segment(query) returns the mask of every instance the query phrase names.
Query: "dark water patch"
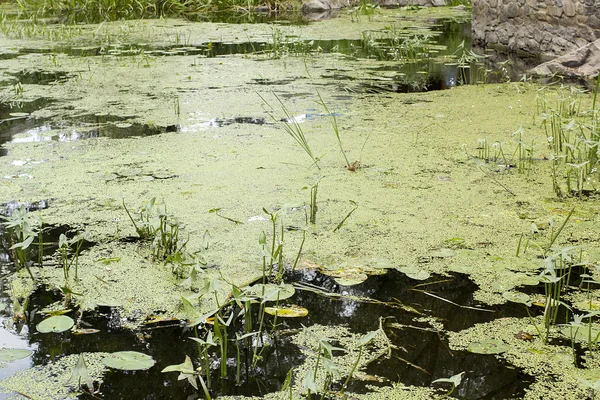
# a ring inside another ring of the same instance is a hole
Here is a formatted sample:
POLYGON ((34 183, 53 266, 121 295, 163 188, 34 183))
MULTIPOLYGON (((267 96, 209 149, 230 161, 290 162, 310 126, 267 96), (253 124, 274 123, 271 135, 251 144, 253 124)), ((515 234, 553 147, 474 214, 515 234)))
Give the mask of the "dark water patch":
POLYGON ((29 212, 42 210, 48 208, 49 204, 49 200, 42 200, 35 202, 30 203, 14 200, 6 203, 0 204, 0 215, 6 217, 11 216, 15 210, 20 208, 22 205, 29 212))
MULTIPOLYGON (((89 352, 139 351, 156 359, 156 365, 148 370, 128 372, 115 370, 109 370, 104 377, 98 397, 108 399, 122 398, 125 394, 131 399, 154 398, 184 398, 198 393, 186 382, 177 380, 177 373, 161 373, 166 366, 182 363, 186 356, 190 356, 195 366, 201 365, 196 344, 188 338, 195 335, 194 330, 177 321, 166 321, 162 324, 150 324, 133 331, 121 327, 123 320, 116 308, 100 306, 97 310, 80 315, 73 310, 69 315, 78 321, 78 328, 99 330, 93 334, 75 334, 69 331, 58 334, 42 334, 36 331, 35 326, 45 318, 38 314, 29 324, 29 342, 37 348, 32 358, 33 365, 44 365, 59 356, 89 352)), ((226 379, 220 379, 217 351, 211 350, 211 365, 212 395, 258 395, 279 390, 289 370, 299 365, 304 359, 298 348, 290 342, 288 338, 283 336, 273 340, 261 355, 260 369, 251 368, 252 352, 248 349, 240 348, 240 383, 236 383, 235 378, 237 361, 235 347, 231 342, 226 379)), ((32 306, 43 307, 62 299, 53 292, 40 297, 41 289, 31 299, 32 306)))
POLYGON ((209 124, 213 127, 219 127, 226 126, 234 124, 244 124, 259 125, 263 125, 267 123, 264 117, 235 117, 233 118, 227 118, 223 119, 219 118, 211 120, 209 124))
MULTIPOLYGON (((426 315, 436 317, 449 330, 461 330, 478 323, 509 316, 522 316, 526 313, 522 307, 509 305, 484 308, 494 312, 461 308, 439 299, 443 298, 463 306, 482 307, 473 301, 472 294, 478 288, 465 276, 457 274, 449 278, 437 277, 421 283, 410 279, 398 271, 390 270, 386 275, 372 276, 361 284, 353 286, 341 286, 332 278, 313 271, 291 273, 290 279, 296 281, 299 289, 290 301, 309 309, 309 315, 300 322, 304 327, 316 324, 335 326, 348 326, 352 331, 363 333, 377 329, 380 323, 380 318, 384 318, 384 329, 394 347, 389 357, 383 357, 365 367, 368 381, 354 380, 349 390, 367 393, 370 385, 382 386, 399 381, 407 385, 430 386, 435 379, 448 377, 465 371, 463 382, 455 394, 462 398, 473 399, 501 399, 524 394, 524 390, 533 382, 533 378, 493 356, 450 350, 443 331, 438 331, 419 318, 426 315), (324 295, 308 288, 318 288, 326 293, 342 294, 343 297, 324 295), (366 298, 378 300, 387 304, 359 300, 366 298), (439 298, 424 294, 421 290, 426 290, 439 298)), ((284 324, 294 329, 299 322, 286 320, 284 324)))
POLYGON ((9 74, 14 77, 14 83, 20 82, 22 84, 30 84, 47 85, 51 84, 65 82, 74 75, 64 71, 49 71, 34 69, 31 70, 22 70, 18 72, 9 74))
MULTIPOLYGON (((0 145, 10 141, 15 134, 28 130, 37 129, 45 124, 45 120, 31 117, 30 114, 35 111, 45 108, 52 104, 52 100, 45 98, 39 98, 31 101, 0 103, 0 145)), ((3 148, 4 154, 0 155, 7 155, 3 148)))
POLYGON ((354 331, 361 332, 376 329, 380 317, 389 317, 402 324, 411 325, 415 317, 419 315, 433 316, 444 324, 445 329, 455 331, 466 329, 478 323, 488 322, 498 318, 509 317, 523 317, 527 315, 523 307, 517 304, 508 303, 500 306, 491 306, 480 304, 473 299, 473 293, 479 288, 464 274, 454 274, 450 277, 435 277, 423 282, 413 280, 397 270, 392 269, 385 275, 372 276, 363 283, 352 286, 341 286, 333 278, 314 271, 304 272, 295 272, 289 277, 290 281, 309 285, 306 290, 298 290, 296 300, 309 310, 314 309, 321 312, 308 314, 308 324, 316 323, 327 325, 347 325, 354 331), (353 298, 370 298, 393 306, 387 307, 376 303, 362 302, 353 298), (323 293, 335 293, 343 296, 329 297, 310 290, 311 287, 321 289, 323 293))

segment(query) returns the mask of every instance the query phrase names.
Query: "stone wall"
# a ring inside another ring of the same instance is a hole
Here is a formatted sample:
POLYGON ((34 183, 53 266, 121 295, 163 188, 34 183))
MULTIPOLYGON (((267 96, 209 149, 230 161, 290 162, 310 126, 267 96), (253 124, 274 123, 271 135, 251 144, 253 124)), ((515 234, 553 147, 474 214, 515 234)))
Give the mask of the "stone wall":
POLYGON ((473 0, 473 17, 472 24, 474 44, 483 47, 503 47, 513 51, 524 51, 533 55, 551 56, 560 55, 588 44, 600 38, 600 0, 473 0))

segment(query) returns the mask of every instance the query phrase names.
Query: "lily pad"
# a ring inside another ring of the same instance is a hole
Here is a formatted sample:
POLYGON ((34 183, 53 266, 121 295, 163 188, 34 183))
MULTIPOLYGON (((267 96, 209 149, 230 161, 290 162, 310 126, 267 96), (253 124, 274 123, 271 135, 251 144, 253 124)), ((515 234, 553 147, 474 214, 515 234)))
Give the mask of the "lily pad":
POLYGON ((62 315, 52 316, 44 320, 37 325, 37 330, 41 333, 58 333, 66 331, 72 328, 74 324, 74 320, 68 316, 62 315))
POLYGON ((519 303, 529 306, 533 303, 532 302, 528 294, 517 292, 504 292, 502 295, 505 299, 512 302, 519 303))
POLYGON ((308 311, 306 308, 295 305, 289 305, 291 306, 269 307, 265 307, 264 310, 267 314, 284 318, 290 318, 303 317, 308 315, 308 311))
POLYGON ((10 362, 28 357, 34 352, 26 349, 0 349, 0 362, 10 362))
POLYGON ((351 286, 359 284, 367 280, 368 278, 367 274, 361 273, 353 273, 351 274, 346 274, 346 275, 334 278, 334 279, 339 285, 344 286, 351 286))
POLYGON ((271 284, 257 284, 252 286, 247 289, 247 293, 262 298, 267 301, 274 301, 287 299, 291 297, 295 294, 295 289, 292 285, 286 284, 279 285, 271 284))
POLYGON ((456 254, 454 250, 447 248, 442 248, 440 249, 431 251, 429 254, 430 257, 439 258, 443 258, 452 257, 456 254))
POLYGON ((488 339, 479 342, 475 342, 471 343, 467 349, 470 352, 480 354, 499 354, 504 352, 510 349, 510 346, 500 340, 488 339))
POLYGON ((565 326, 560 329, 560 333, 571 341, 572 338, 579 342, 582 342, 587 344, 590 339, 594 343, 600 336, 600 331, 592 327, 591 331, 586 324, 585 326, 577 327, 565 326))
POLYGON ((107 357, 103 361, 104 365, 111 368, 122 370, 146 370, 152 367, 155 363, 152 357, 145 354, 133 351, 122 351, 120 352, 116 352, 107 357))
POLYGON ((431 276, 429 272, 421 269, 419 268, 415 265, 409 265, 411 266, 407 266, 399 268, 399 271, 403 273, 408 277, 411 279, 418 280, 425 280, 429 278, 431 276))
POLYGON ((600 301, 596 299, 591 299, 589 300, 584 300, 578 301, 572 305, 576 308, 576 309, 584 311, 596 311, 600 310, 600 301))

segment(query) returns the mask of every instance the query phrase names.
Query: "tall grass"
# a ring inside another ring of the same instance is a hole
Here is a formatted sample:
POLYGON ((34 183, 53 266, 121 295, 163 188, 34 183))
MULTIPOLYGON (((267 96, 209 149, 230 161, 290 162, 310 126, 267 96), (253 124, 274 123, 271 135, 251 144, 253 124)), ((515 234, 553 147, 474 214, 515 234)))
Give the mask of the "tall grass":
POLYGON ((126 19, 152 18, 185 16, 200 12, 226 10, 239 8, 246 9, 262 4, 262 0, 132 0, 17 0, 21 14, 28 18, 43 18, 50 17, 57 18, 66 23, 84 22, 89 23, 126 19))

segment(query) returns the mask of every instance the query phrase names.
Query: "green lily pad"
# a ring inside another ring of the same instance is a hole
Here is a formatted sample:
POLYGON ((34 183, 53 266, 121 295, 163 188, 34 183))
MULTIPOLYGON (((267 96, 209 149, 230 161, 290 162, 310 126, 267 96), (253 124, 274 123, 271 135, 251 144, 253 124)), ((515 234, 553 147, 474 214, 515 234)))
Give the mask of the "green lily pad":
POLYGON ((289 305, 291 306, 271 307, 265 307, 264 311, 270 315, 286 318, 290 318, 303 317, 308 315, 308 311, 306 308, 296 305, 289 305))
POLYGON ((517 292, 504 292, 502 295, 505 299, 512 302, 519 303, 529 306, 530 306, 532 302, 528 294, 517 292))
POLYGON ((113 353, 109 356, 103 359, 104 365, 111 368, 122 370, 146 370, 152 367, 155 363, 152 357, 145 354, 133 351, 122 351, 113 353))
POLYGON ((596 311, 600 310, 600 301, 596 299, 592 299, 588 300, 583 300, 575 302, 573 305, 576 309, 584 311, 596 311))
POLYGON ((592 342, 595 342, 600 336, 600 332, 598 329, 592 328, 590 332, 588 325, 579 327, 563 326, 560 330, 561 334, 570 340, 573 338, 576 341, 586 343, 591 339, 592 342))
POLYGON ((273 284, 257 284, 252 286, 247 289, 247 293, 262 298, 267 301, 274 301, 287 299, 291 297, 295 294, 295 289, 292 285, 288 284, 277 285, 273 284))
POLYGON ((470 352, 480 354, 499 354, 504 352, 510 349, 510 346, 500 340, 488 339, 479 342, 475 342, 471 343, 467 349, 470 352))
POLYGON ((430 257, 439 258, 443 258, 452 257, 457 253, 453 250, 448 248, 440 248, 442 249, 435 250, 430 252, 429 255, 430 257))
POLYGON ((74 324, 74 320, 68 316, 62 315, 52 316, 44 320, 37 325, 37 330, 41 333, 58 333, 66 331, 72 328, 74 324))
POLYGON ((28 357, 34 352, 26 349, 0 349, 0 362, 10 362, 28 357))
POLYGON ((421 269, 419 268, 415 265, 412 265, 408 266, 399 268, 399 271, 403 273, 408 277, 411 279, 418 280, 425 280, 429 278, 431 276, 429 272, 421 269))
POLYGON ((467 265, 453 265, 449 267, 449 270, 455 272, 464 274, 468 274, 472 272, 473 270, 473 266, 467 265))
POLYGON ((346 274, 346 275, 334 278, 334 279, 339 285, 344 286, 351 286, 359 284, 367 280, 368 278, 367 274, 361 273, 353 273, 351 274, 346 274))

